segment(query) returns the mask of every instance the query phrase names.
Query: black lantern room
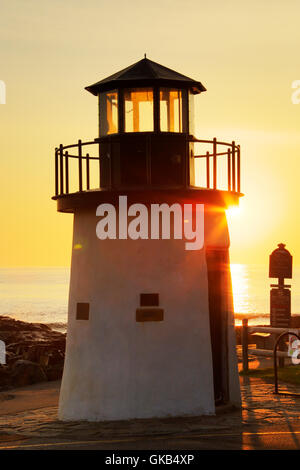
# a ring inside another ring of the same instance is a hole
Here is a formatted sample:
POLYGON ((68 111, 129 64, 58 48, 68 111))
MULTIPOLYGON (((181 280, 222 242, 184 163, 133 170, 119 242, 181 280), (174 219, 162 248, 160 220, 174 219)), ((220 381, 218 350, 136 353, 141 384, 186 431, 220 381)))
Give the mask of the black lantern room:
POLYGON ((124 188, 184 188, 194 185, 194 167, 192 135, 193 131, 193 95, 206 91, 205 87, 199 82, 185 76, 150 60, 145 58, 117 73, 86 88, 90 92, 99 98, 99 132, 100 184, 101 188, 119 189, 124 188))

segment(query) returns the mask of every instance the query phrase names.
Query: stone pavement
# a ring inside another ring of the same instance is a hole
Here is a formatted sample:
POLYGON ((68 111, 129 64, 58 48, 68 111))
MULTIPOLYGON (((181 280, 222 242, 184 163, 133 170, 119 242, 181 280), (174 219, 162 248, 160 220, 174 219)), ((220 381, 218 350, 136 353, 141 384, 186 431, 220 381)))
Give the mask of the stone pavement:
MULTIPOLYGON (((285 424, 292 423, 298 420, 300 415, 300 397, 295 397, 288 395, 275 395, 273 381, 264 379, 249 377, 245 376, 240 378, 242 397, 242 424, 260 426, 268 424, 285 424)), ((279 383, 279 392, 300 393, 300 388, 292 385, 279 383)))
MULTIPOLYGON (((49 440, 62 440, 67 441, 75 440, 120 439, 137 436, 149 437, 162 436, 170 437, 179 433, 183 435, 200 432, 214 433, 227 431, 242 432, 249 430, 257 432, 267 425, 282 426, 292 426, 297 424, 300 412, 300 398, 273 394, 273 383, 259 378, 241 377, 242 405, 242 410, 224 409, 215 416, 210 416, 187 418, 174 418, 139 420, 133 420, 129 422, 114 422, 98 423, 76 422, 63 423, 57 420, 57 404, 40 408, 0 416, 0 443, 10 441, 14 439, 19 440, 24 439, 37 442, 45 442, 49 440)), ((0 393, 0 399, 2 403, 13 399, 13 392, 0 393)), ((288 385, 281 385, 281 390, 298 391, 295 387, 288 385)), ((59 390, 59 383, 57 383, 57 398, 59 390)))

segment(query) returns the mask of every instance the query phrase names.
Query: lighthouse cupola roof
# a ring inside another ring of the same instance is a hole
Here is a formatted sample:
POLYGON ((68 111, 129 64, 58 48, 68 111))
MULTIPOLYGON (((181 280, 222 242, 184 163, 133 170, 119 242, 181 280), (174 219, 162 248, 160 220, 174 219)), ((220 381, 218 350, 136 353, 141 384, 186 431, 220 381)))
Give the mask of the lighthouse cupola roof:
POLYGON ((86 87, 86 90, 96 96, 101 92, 116 88, 131 87, 142 87, 152 85, 183 88, 189 89, 194 94, 198 94, 207 90, 201 83, 171 69, 157 63, 145 57, 139 61, 116 73, 90 86, 86 87))

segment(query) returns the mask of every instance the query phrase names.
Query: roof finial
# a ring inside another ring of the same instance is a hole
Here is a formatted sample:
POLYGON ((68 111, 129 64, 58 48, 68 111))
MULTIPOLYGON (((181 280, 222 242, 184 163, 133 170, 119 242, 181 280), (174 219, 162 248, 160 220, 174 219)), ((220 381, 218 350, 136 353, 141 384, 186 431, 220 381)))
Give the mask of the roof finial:
POLYGON ((146 53, 144 53, 144 58, 146 58, 146 53))

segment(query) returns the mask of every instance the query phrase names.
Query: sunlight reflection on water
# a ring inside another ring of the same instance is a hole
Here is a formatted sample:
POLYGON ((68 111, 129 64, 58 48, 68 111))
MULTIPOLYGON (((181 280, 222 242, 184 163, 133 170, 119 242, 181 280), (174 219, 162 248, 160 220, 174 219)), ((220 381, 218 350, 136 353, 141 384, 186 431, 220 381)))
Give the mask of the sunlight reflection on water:
MULTIPOLYGON (((251 323, 268 323, 270 307, 269 303, 270 293, 270 284, 277 281, 268 277, 268 266, 237 264, 231 264, 231 268, 232 284, 234 300, 234 310, 236 315, 241 314, 245 314, 245 316, 252 316, 256 319, 251 323)), ((292 313, 300 314, 300 297, 298 293, 300 285, 300 268, 294 268, 293 279, 287 281, 292 284, 292 313)), ((236 319, 236 325, 242 322, 236 319)))
MULTIPOLYGON (((69 279, 69 268, 29 268, 0 268, 0 314, 7 315, 23 321, 48 323, 65 329, 67 318, 68 293, 69 279)), ((238 318, 235 324, 241 324, 240 315, 257 317, 251 323, 268 323, 269 301, 269 285, 274 282, 268 278, 268 266, 262 266, 238 264, 231 264, 231 269, 235 311, 238 318)), ((294 268, 292 284, 292 313, 300 313, 300 268, 294 268)))

